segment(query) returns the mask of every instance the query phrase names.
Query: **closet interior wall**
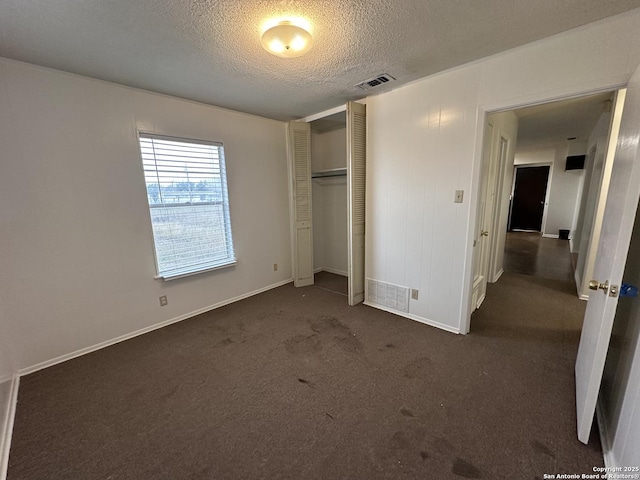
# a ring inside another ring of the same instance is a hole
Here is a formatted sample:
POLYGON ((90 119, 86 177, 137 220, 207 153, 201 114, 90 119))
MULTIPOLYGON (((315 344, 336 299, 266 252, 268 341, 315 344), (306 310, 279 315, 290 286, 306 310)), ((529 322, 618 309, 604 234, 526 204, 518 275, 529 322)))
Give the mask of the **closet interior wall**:
MULTIPOLYGON (((314 178, 312 184, 314 267, 315 272, 323 270, 329 272, 347 276, 348 265, 347 250, 348 245, 347 188, 347 181, 346 172, 342 171, 340 175, 314 178)), ((344 123, 327 127, 323 123, 322 119, 311 123, 311 171, 316 172, 346 168, 347 157, 346 150, 346 116, 343 111, 344 123)))

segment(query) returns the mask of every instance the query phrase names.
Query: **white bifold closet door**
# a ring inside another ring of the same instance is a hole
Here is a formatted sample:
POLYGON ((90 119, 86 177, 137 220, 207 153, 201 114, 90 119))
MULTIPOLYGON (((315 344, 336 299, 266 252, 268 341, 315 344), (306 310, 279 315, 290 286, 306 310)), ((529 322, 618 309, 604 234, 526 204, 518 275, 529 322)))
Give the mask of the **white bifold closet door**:
POLYGON ((365 242, 365 196, 366 174, 366 106, 355 102, 347 102, 347 174, 348 196, 348 303, 352 306, 364 301, 365 256, 364 248, 365 242))
POLYGON ((313 251, 311 171, 310 132, 310 125, 306 122, 289 122, 287 130, 287 145, 290 170, 291 192, 293 260, 293 270, 294 284, 297 288, 314 284, 313 251))

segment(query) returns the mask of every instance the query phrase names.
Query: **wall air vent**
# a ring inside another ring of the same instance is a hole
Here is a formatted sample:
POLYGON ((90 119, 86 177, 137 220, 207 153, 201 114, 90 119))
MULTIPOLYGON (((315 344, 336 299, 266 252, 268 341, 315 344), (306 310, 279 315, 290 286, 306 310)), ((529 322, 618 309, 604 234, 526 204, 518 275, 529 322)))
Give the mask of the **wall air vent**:
POLYGON ((378 86, 383 85, 396 79, 389 74, 385 73, 362 82, 354 86, 364 90, 368 90, 378 86))
POLYGON ((584 169, 585 161, 586 159, 586 155, 576 155, 572 156, 567 156, 566 161, 566 166, 565 170, 579 170, 584 169))
POLYGON ((369 303, 387 307, 397 311, 405 312, 409 312, 409 298, 410 288, 391 284, 370 279, 368 279, 367 292, 367 299, 369 303))

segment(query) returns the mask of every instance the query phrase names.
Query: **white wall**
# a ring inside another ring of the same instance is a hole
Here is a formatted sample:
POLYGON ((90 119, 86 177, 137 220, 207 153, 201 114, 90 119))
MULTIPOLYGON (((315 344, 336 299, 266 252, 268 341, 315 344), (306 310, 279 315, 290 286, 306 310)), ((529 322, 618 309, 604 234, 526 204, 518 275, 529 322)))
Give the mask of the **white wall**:
POLYGON ((23 369, 117 337, 286 281, 292 277, 285 132, 283 123, 7 60, 0 58, 0 142, 1 148, 0 203, 0 230, 2 238, 0 253, 0 302, 10 356, 16 369, 23 369), (151 227, 135 129, 183 137, 221 141, 225 146, 232 224, 238 262, 237 266, 168 282, 156 280, 151 227), (168 307, 159 307, 158 296, 168 295, 168 307))
POLYGON ((575 30, 421 80, 397 90, 368 98, 368 139, 366 276, 371 279, 419 289, 419 300, 411 302, 408 316, 449 330, 467 332, 469 324, 472 249, 485 113, 604 89, 611 89, 626 83, 640 61, 640 9, 575 30), (465 190, 465 201, 461 204, 454 203, 454 191, 465 190))
POLYGON ((312 148, 311 152, 312 162, 312 171, 326 170, 346 167, 346 126, 321 133, 312 132, 311 138, 312 148))
POLYGON ((558 236, 560 229, 573 230, 576 220, 576 206, 580 199, 580 194, 585 170, 565 170, 567 156, 586 154, 587 142, 570 142, 564 141, 552 144, 532 145, 518 149, 515 156, 515 165, 536 164, 545 164, 552 163, 548 187, 548 202, 545 221, 542 226, 542 235, 558 236))
POLYGON ((0 323, 0 383, 10 380, 13 375, 14 371, 13 365, 10 360, 8 348, 5 338, 6 338, 5 328, 2 328, 2 323, 0 323))
MULTIPOLYGON (((313 180, 313 202, 314 268, 340 274, 347 275, 348 218, 347 213, 347 185, 346 176, 322 178, 313 180)), ((311 144, 312 172, 346 167, 346 127, 323 133, 311 133, 311 144)))

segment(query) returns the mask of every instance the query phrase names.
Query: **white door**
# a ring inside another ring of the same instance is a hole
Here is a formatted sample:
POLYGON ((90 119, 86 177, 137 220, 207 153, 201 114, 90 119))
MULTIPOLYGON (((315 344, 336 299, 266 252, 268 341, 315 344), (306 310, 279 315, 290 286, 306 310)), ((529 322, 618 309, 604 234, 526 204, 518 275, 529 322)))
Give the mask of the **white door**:
POLYGON ((348 195, 348 303, 352 306, 364 301, 364 271, 365 255, 364 251, 365 237, 365 194, 366 172, 366 109, 365 105, 353 102, 347 102, 347 173, 348 195))
POLYGON ((602 223, 602 229, 592 278, 604 287, 590 294, 583 325, 578 354, 575 367, 576 385, 577 427, 579 440, 587 444, 592 424, 618 300, 611 288, 620 286, 623 274, 640 193, 640 168, 638 156, 638 145, 640 134, 640 68, 631 78, 628 88, 625 103, 602 223), (605 283, 610 287, 605 291, 605 283))
POLYGON ((489 259, 489 265, 487 269, 487 281, 494 283, 497 279, 502 268, 502 257, 499 253, 500 236, 505 234, 500 227, 502 221, 506 221, 506 215, 502 203, 502 199, 504 196, 504 181, 507 170, 507 159, 509 148, 509 140, 504 137, 500 134, 497 149, 497 160, 495 173, 496 177, 494 181, 494 189, 492 197, 493 205, 493 210, 491 222, 491 226, 489 238, 491 238, 488 255, 489 259))
POLYGON ((292 233, 293 255, 293 268, 294 286, 299 287, 312 285, 314 281, 313 263, 312 226, 311 182, 310 125, 305 122, 289 122, 287 130, 287 143, 291 185, 292 233))
POLYGON ((489 244, 488 238, 492 212, 489 183, 492 158, 491 158, 494 128, 491 124, 486 123, 481 167, 480 192, 478 201, 477 222, 476 234, 474 240, 474 277, 472 289, 472 311, 478 308, 483 301, 486 295, 488 262, 489 244))
POLYGON ((589 158, 592 162, 590 183, 588 189, 584 220, 581 232, 581 238, 577 267, 579 277, 578 292, 581 298, 588 299, 590 292, 588 288, 589 282, 592 278, 602 226, 603 215, 609 190, 609 182, 617 145, 622 111, 625 100, 625 90, 619 90, 615 96, 613 112, 610 123, 608 139, 605 143, 606 147, 602 145, 596 145, 594 155, 589 158))

